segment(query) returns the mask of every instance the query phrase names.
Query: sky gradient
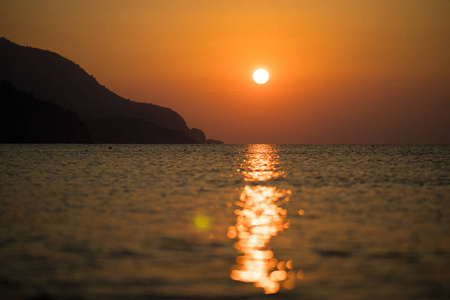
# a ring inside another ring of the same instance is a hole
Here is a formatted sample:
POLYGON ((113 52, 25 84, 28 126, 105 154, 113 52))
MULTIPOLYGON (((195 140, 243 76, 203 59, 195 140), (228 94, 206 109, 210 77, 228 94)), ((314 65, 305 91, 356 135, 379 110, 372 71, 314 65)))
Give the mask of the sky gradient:
POLYGON ((322 144, 346 143, 369 144, 392 143, 450 143, 450 1, 389 0, 369 1, 354 0, 326 1, 272 1, 172 0, 150 1, 23 0, 0 2, 0 35, 18 44, 51 50, 77 63, 102 84, 121 96, 140 102, 147 102, 169 107, 181 114, 190 127, 202 128, 209 138, 220 139, 228 143, 277 143, 322 144), (258 85, 252 79, 252 72, 261 67, 269 70, 270 78, 266 84, 258 85))

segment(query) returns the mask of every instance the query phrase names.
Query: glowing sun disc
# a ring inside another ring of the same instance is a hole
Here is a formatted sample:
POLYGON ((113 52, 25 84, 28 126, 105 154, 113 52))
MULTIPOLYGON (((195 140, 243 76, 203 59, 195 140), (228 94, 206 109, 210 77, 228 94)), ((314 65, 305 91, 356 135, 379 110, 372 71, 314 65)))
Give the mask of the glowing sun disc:
POLYGON ((255 82, 259 84, 263 84, 267 82, 269 78, 269 74, 266 70, 262 69, 257 69, 253 74, 253 78, 255 82))

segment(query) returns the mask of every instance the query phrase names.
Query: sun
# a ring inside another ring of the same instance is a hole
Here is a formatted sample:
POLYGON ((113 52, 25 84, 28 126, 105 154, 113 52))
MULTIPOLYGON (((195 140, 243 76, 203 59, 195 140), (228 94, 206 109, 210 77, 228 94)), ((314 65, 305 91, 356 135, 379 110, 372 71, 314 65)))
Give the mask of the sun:
POLYGON ((269 73, 264 69, 257 69, 253 74, 253 78, 255 82, 259 84, 263 84, 267 82, 269 78, 269 73))

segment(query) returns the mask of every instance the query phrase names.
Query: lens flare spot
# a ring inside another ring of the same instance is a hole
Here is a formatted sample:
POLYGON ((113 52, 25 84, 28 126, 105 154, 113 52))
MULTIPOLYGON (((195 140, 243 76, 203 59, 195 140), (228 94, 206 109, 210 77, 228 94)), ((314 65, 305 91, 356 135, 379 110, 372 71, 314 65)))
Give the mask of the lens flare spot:
POLYGON ((196 227, 204 229, 204 228, 208 228, 210 224, 210 221, 209 217, 205 216, 196 216, 194 220, 194 222, 196 227))

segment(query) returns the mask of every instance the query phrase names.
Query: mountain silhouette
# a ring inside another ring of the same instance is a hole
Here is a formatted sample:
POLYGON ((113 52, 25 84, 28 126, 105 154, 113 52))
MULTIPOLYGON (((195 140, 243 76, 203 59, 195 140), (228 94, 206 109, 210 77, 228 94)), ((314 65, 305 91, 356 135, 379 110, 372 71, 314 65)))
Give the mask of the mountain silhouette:
POLYGON ((0 38, 0 79, 10 82, 20 91, 25 91, 33 94, 36 98, 50 101, 57 105, 78 115, 81 120, 86 124, 91 134, 92 142, 97 143, 107 142, 114 143, 205 143, 204 133, 197 129, 190 130, 185 121, 179 114, 171 109, 152 104, 136 102, 120 97, 97 82, 95 78, 87 73, 77 64, 53 52, 30 47, 20 46, 4 38, 0 38), (117 140, 112 133, 112 127, 117 135, 117 140), (107 127, 111 128, 109 133, 107 127))
POLYGON ((138 119, 121 116, 112 116, 110 117, 87 120, 92 138, 97 143, 108 143, 131 144, 144 144, 148 143, 155 144, 165 144, 182 143, 186 144, 199 143, 204 143, 195 139, 185 132, 164 128, 154 124, 145 119, 138 119))
POLYGON ((0 142, 5 143, 91 143, 91 138, 90 133, 84 123, 80 121, 76 115, 72 112, 65 110, 51 102, 40 100, 29 94, 17 91, 11 83, 4 81, 0 81, 0 142))

